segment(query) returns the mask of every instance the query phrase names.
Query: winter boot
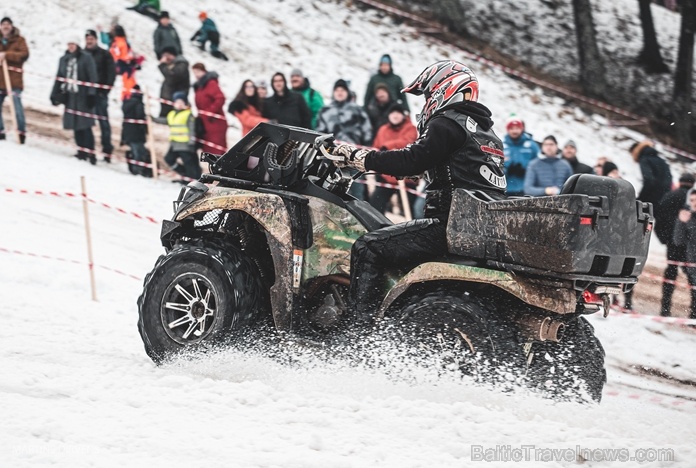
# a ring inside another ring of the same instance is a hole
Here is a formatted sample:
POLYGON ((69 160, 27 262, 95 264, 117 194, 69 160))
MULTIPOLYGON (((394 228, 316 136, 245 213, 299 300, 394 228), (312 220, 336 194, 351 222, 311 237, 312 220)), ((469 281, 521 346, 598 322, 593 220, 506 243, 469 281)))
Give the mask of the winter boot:
POLYGON ((96 159, 96 155, 90 153, 88 157, 90 164, 95 165, 96 165, 97 161, 96 159))
POLYGON ((4 132, 0 132, 0 140, 6 140, 6 136, 4 132))
POLYGON ((26 140, 26 135, 25 133, 21 133, 19 136, 20 145, 21 144, 25 144, 26 140))

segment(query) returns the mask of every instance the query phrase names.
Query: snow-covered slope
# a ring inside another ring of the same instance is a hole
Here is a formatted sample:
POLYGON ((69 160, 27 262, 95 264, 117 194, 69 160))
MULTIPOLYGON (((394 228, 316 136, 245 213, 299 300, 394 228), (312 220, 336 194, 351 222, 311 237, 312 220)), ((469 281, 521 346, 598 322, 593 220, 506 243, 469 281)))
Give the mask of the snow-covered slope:
MULTIPOLYGON (((650 463, 642 466, 693 466, 696 406, 694 389, 662 378, 648 379, 635 373, 642 364, 686 382, 696 380, 692 333, 625 317, 591 318, 607 352, 609 380, 601 406, 555 403, 522 393, 503 394, 450 378, 429 378, 394 360, 395 373, 412 378, 389 378, 385 373, 334 362, 329 364, 300 353, 292 365, 235 349, 158 368, 146 357, 137 330, 136 301, 142 282, 100 268, 104 266, 143 278, 161 252, 156 224, 90 203, 99 302, 90 301, 87 266, 11 252, 16 251, 87 262, 81 200, 64 197, 10 193, 5 188, 79 193, 79 175, 85 175, 90 198, 158 219, 168 217, 179 186, 130 176, 121 168, 93 167, 65 156, 4 142, 2 146, 0 189, 0 294, 2 298, 0 337, 0 439, 1 465, 15 468, 45 466, 102 466, 361 467, 368 466, 403 467, 468 466, 477 446, 493 450, 497 444, 520 450, 523 444, 540 449, 626 448, 632 456, 637 449, 674 449, 676 463, 650 463)), ((630 466, 618 463, 587 463, 583 466, 630 466)), ((553 462, 543 466, 565 466, 569 463, 553 462)), ((539 467, 533 460, 519 466, 539 467)))

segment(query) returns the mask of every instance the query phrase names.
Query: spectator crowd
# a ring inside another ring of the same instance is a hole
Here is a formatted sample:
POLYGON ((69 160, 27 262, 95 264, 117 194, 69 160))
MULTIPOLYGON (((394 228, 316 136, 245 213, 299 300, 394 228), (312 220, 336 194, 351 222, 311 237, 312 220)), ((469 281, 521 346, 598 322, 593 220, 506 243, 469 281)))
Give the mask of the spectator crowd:
MULTIPOLYGON (((293 68, 287 76, 279 70, 269 80, 246 78, 225 109, 227 98, 220 87, 221 76, 200 62, 191 65, 184 56, 180 36, 168 12, 160 10, 160 0, 140 0, 130 9, 158 22, 153 32, 153 46, 162 78, 159 113, 153 120, 169 127, 169 150, 164 159, 171 169, 185 177, 198 178, 201 173, 197 151, 221 153, 228 148, 225 110, 239 121, 243 137, 261 122, 272 122, 333 133, 336 139, 350 144, 387 149, 403 148, 416 141, 418 133, 411 120, 408 102, 402 93, 403 81, 394 71, 392 57, 387 53, 379 58, 376 72, 369 80, 362 105, 358 104, 355 91, 348 80, 340 78, 335 81, 329 102, 312 84, 300 68, 293 68), (189 94, 192 88, 197 115, 190 108, 189 94)), ((150 178, 153 171, 147 167, 151 157, 147 147, 146 107, 136 75, 144 58, 133 50, 122 25, 112 24, 109 31, 87 29, 83 35, 65 36, 65 52, 58 62, 56 77, 50 95, 50 103, 63 107, 63 128, 72 131, 78 149, 74 157, 97 164, 96 143, 92 128, 98 121, 103 161, 110 162, 114 148, 108 110, 109 95, 118 77, 121 81, 121 100, 124 120, 119 142, 128 148, 129 171, 150 178)), ((620 178, 620 168, 606 156, 598 156, 593 167, 581 161, 583 155, 574 140, 566 139, 561 147, 555 134, 536 140, 519 115, 511 115, 505 123, 504 160, 508 196, 552 196, 560 193, 565 182, 572 174, 592 174, 620 178)), ((638 198, 655 206, 657 236, 667 247, 669 264, 664 279, 675 280, 678 269, 677 262, 696 263, 696 208, 696 195, 692 191, 695 176, 684 173, 674 191, 669 167, 649 141, 633 145, 630 152, 641 171, 643 182, 638 198)), ((27 42, 9 16, 0 19, 0 60, 10 67, 8 84, 0 73, 0 106, 11 91, 20 144, 26 142, 26 121, 21 97, 24 87, 22 69, 29 56, 27 42)), ((369 190, 363 183, 352 184, 351 193, 358 198, 368 201, 381 212, 389 211, 399 200, 395 186, 401 182, 387 175, 376 174, 369 190)), ((222 60, 229 60, 220 49, 221 36, 213 19, 205 12, 199 12, 200 28, 189 38, 204 52, 208 46, 212 57, 222 60)), ((674 285, 664 282, 661 314, 669 316, 674 285)), ((423 199, 410 193, 409 208, 417 218, 423 214, 423 199)), ((684 266, 690 284, 696 287, 696 268, 684 266)), ((696 289, 692 289, 691 318, 696 318, 696 289)), ((424 187, 423 181, 406 181, 407 187, 416 189, 424 187)), ((0 114, 0 141, 6 138, 3 121, 0 114)), ((628 309, 632 308, 630 293, 623 304, 628 309)))

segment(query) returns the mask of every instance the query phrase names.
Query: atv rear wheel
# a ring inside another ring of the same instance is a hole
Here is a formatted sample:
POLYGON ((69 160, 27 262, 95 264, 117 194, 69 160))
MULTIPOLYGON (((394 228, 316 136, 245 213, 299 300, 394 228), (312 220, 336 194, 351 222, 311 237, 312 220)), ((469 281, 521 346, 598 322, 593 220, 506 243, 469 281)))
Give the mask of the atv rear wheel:
POLYGON ((397 332, 397 337, 412 348, 412 352, 424 355, 427 361, 433 361, 446 369, 455 370, 473 377, 480 382, 509 382, 524 372, 525 363, 516 328, 498 319, 497 315, 492 305, 477 296, 445 290, 428 293, 417 298, 406 305, 395 315, 397 332))
POLYGON ((604 365, 605 352, 600 342, 594 334, 594 328, 583 316, 566 323, 563 337, 560 342, 537 342, 532 345, 531 353, 531 360, 527 376, 532 387, 556 399, 569 400, 590 400, 600 402, 603 388, 606 382, 606 371, 604 365))
POLYGON ((138 326, 147 353, 155 363, 160 363, 169 357, 185 349, 190 350, 216 342, 228 335, 230 331, 241 329, 255 318, 261 292, 261 284, 256 266, 236 247, 197 240, 190 243, 178 244, 166 255, 160 257, 151 273, 145 278, 143 293, 138 299, 139 317, 138 326))

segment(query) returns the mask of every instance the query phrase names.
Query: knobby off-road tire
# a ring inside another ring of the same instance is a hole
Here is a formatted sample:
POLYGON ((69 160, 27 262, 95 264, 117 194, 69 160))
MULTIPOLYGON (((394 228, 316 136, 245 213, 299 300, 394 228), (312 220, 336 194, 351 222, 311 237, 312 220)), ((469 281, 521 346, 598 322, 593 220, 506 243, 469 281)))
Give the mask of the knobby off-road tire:
POLYGON ((594 334, 594 327, 583 317, 579 317, 567 323, 561 342, 536 342, 532 347, 532 358, 527 376, 532 387, 555 399, 587 401, 589 396, 590 401, 600 402, 603 388, 606 382, 606 372, 604 364, 605 352, 600 342, 594 334))
POLYGON ((176 244, 170 252, 158 259, 153 270, 145 277, 143 293, 138 300, 139 317, 138 328, 148 355, 157 364, 184 350, 197 350, 226 339, 233 331, 242 329, 254 320, 261 303, 262 287, 257 268, 245 254, 235 247, 210 241, 196 240, 187 243, 176 244))
POLYGON ((413 353, 418 353, 433 364, 471 376, 478 382, 495 384, 504 383, 513 384, 525 371, 525 361, 517 328, 500 320, 493 304, 478 296, 445 290, 425 294, 412 300, 393 316, 392 325, 395 337, 411 348, 413 353))

